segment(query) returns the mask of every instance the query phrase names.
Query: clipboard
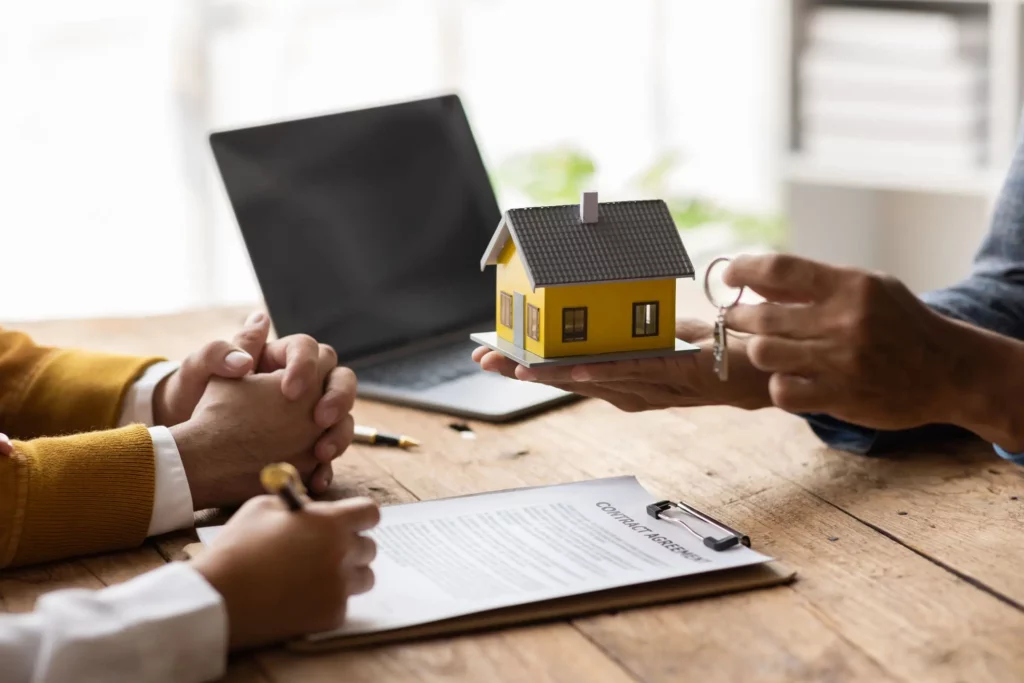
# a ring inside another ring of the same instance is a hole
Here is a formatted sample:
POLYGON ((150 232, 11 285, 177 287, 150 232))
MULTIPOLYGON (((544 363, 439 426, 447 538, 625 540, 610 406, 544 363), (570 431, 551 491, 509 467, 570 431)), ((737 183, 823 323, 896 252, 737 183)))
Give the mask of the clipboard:
MULTIPOLYGON (((318 640, 300 639, 285 643, 286 649, 298 653, 312 653, 345 650, 459 635, 582 617, 603 613, 772 587, 792 583, 797 573, 775 559, 764 563, 649 582, 483 611, 408 627, 365 633, 339 635, 318 640)), ((715 552, 725 552, 739 544, 750 547, 750 538, 685 503, 665 500, 649 505, 647 511, 649 516, 682 525, 715 552), (725 532, 713 535, 703 534, 692 524, 686 521, 687 516, 725 532)), ((184 551, 190 558, 198 555, 205 547, 201 542, 186 545, 184 551)))

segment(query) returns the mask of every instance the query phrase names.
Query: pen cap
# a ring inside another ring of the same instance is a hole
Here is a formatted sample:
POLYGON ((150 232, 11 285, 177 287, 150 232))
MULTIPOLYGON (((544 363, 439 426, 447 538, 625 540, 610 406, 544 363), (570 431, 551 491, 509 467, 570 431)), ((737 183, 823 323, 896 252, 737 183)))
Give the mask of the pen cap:
POLYGON ((305 489, 297 469, 289 463, 275 463, 265 466, 261 471, 260 476, 261 484, 268 493, 277 494, 290 485, 296 493, 305 494, 305 489))
POLYGON ((367 439, 373 439, 378 434, 378 430, 374 428, 361 425, 355 425, 354 434, 357 438, 361 437, 367 439))

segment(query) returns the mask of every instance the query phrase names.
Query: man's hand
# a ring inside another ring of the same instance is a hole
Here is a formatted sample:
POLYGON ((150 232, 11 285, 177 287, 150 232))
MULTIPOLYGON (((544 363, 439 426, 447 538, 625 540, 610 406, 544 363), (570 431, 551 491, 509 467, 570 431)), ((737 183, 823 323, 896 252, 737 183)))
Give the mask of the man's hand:
POLYGON ((276 497, 260 496, 249 501, 235 514, 215 540, 192 564, 223 597, 228 617, 230 648, 236 650, 270 644, 339 626, 344 619, 348 597, 371 590, 375 576, 369 566, 377 554, 374 541, 360 533, 377 525, 380 511, 372 500, 363 498, 331 502, 311 502, 300 512, 291 512, 276 497))
POLYGON ((191 417, 211 378, 240 378, 253 372, 270 373, 280 371, 280 389, 287 399, 296 400, 315 388, 323 393, 313 413, 317 425, 324 431, 315 446, 315 453, 323 465, 313 478, 311 486, 316 493, 325 490, 330 483, 332 472, 330 462, 350 445, 355 425, 350 414, 356 395, 356 377, 350 369, 338 367, 333 349, 306 335, 293 335, 267 343, 271 322, 265 314, 257 312, 251 315, 243 327, 231 341, 214 341, 188 356, 182 363, 181 368, 164 379, 156 388, 154 394, 154 419, 156 424, 170 427, 186 421, 191 417), (335 366, 324 382, 318 372, 318 365, 323 352, 333 357, 335 366))
POLYGON ((323 430, 313 420, 314 407, 322 395, 319 387, 335 367, 335 356, 324 348, 320 355, 314 378, 302 396, 295 400, 287 399, 280 390, 284 370, 229 380, 212 378, 191 419, 170 429, 178 447, 196 509, 234 505, 260 492, 259 471, 270 462, 287 461, 294 465, 308 483, 320 463, 311 450, 323 430))
POLYGON ((932 423, 963 423, 958 411, 965 406, 979 354, 984 355, 986 332, 952 321, 929 308, 895 278, 849 268, 836 267, 788 255, 736 257, 723 274, 726 285, 749 288, 766 298, 766 303, 736 306, 727 313, 727 327, 754 334, 746 344, 752 365, 772 375, 768 386, 774 405, 796 413, 821 412, 863 426, 882 429, 904 429, 932 423))
POLYGON ((722 404, 755 410, 770 405, 767 387, 768 375, 752 366, 747 359, 743 339, 729 339, 730 379, 722 383, 713 372, 712 341, 712 326, 704 322, 688 320, 677 325, 677 337, 698 345, 702 350, 697 354, 670 357, 564 366, 526 368, 498 353, 483 347, 474 350, 473 358, 485 370, 502 374, 510 378, 544 383, 584 396, 602 399, 625 411, 632 412, 671 407, 722 404))

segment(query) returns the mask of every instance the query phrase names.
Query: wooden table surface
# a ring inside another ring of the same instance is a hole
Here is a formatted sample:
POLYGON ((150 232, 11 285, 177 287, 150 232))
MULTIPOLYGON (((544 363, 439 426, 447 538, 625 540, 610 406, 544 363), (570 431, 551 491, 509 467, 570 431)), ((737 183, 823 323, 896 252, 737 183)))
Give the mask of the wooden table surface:
MULTIPOLYGON (((368 494, 383 504, 634 473, 655 496, 688 500, 751 536, 755 547, 798 570, 797 582, 784 587, 476 635, 316 656, 300 656, 273 649, 233 658, 227 680, 311 683, 333 681, 666 681, 933 681, 966 682, 1024 680, 1024 469, 996 458, 984 443, 966 442, 933 445, 885 459, 852 456, 824 449, 801 420, 772 409, 750 412, 724 408, 679 409, 628 415, 598 401, 584 401, 505 426, 470 422, 476 438, 469 441, 450 428, 449 416, 360 401, 355 410, 357 421, 420 436, 425 445, 411 452, 354 445, 336 464, 335 495, 368 494)), ((207 340, 229 335, 244 318, 246 310, 220 310, 146 319, 21 324, 40 342, 179 357, 207 340)), ((0 574, 0 610, 29 611, 39 594, 59 588, 108 586, 176 558, 195 534, 182 532, 152 540, 140 549, 0 574)))

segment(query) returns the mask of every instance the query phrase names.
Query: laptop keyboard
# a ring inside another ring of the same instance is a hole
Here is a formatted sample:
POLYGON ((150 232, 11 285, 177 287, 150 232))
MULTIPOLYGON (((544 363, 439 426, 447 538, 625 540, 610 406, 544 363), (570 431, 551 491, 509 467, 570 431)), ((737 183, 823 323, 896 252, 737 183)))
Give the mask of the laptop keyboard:
POLYGON ((425 390, 438 385, 479 371, 479 366, 472 361, 471 354, 478 345, 472 342, 460 343, 454 345, 441 347, 357 370, 358 380, 376 384, 381 384, 415 390, 425 390))

